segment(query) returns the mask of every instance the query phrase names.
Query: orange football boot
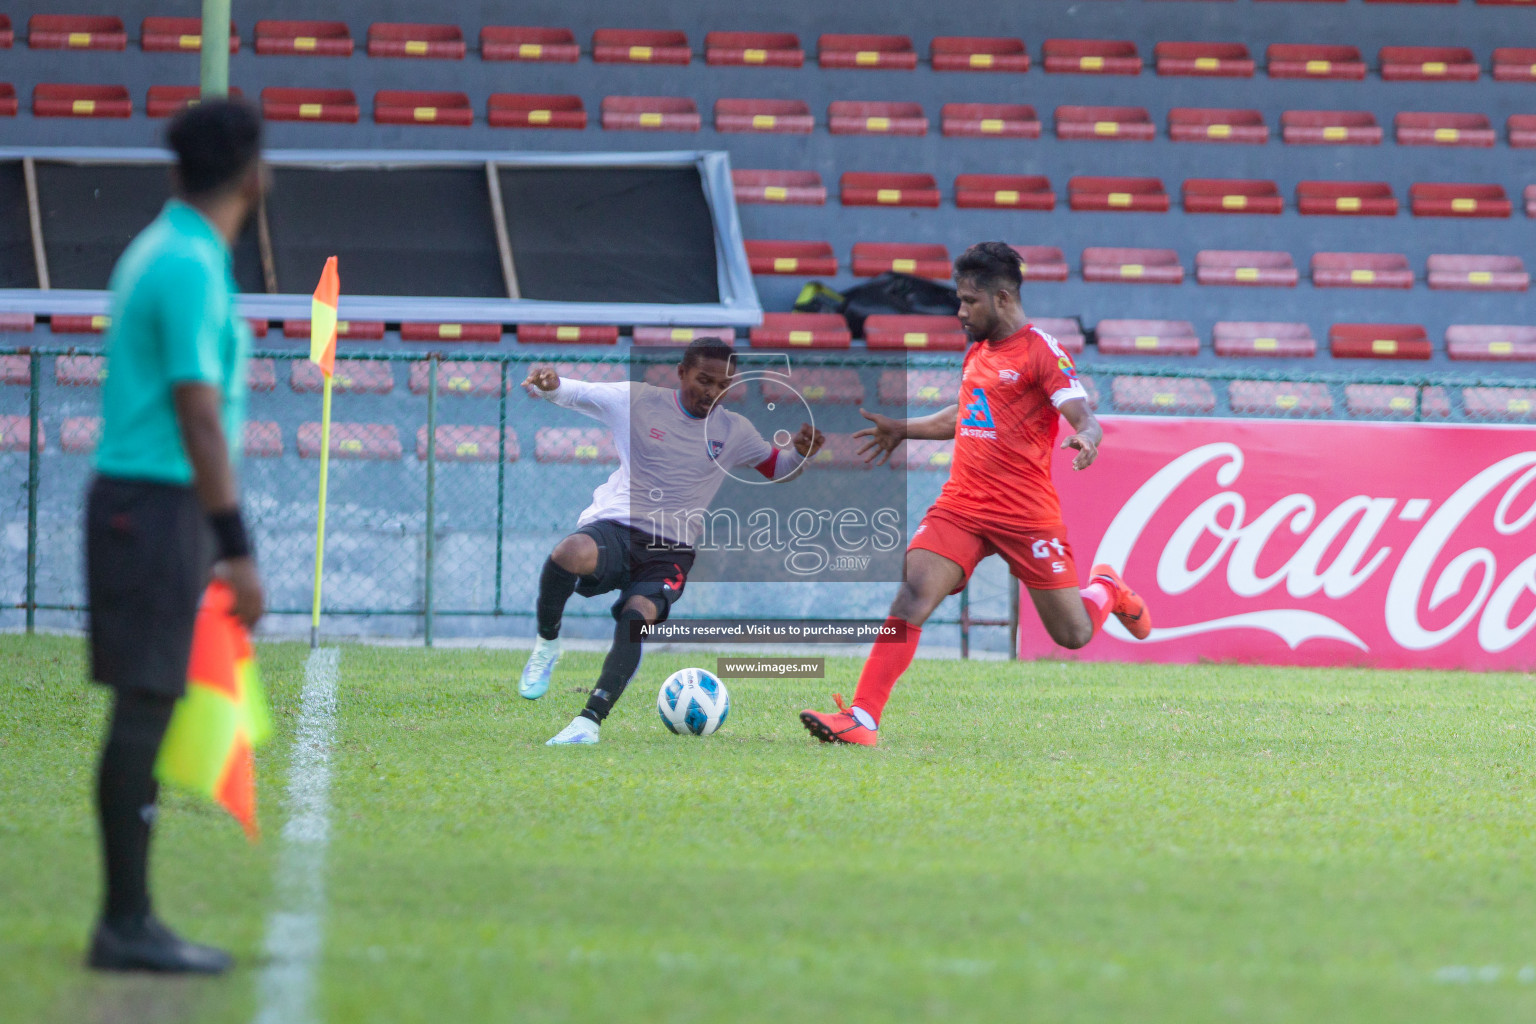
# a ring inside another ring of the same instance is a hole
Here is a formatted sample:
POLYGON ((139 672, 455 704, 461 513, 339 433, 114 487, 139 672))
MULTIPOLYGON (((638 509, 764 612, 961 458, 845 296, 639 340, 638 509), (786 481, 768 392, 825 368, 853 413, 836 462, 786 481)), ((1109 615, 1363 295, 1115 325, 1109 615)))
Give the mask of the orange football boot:
POLYGON ((863 726, 845 704, 841 694, 834 694, 835 703, 839 709, 838 713, 822 713, 807 709, 800 713, 800 720, 811 735, 825 743, 837 743, 876 746, 878 742, 878 731, 863 726))
POLYGON ((1152 620, 1146 604, 1139 594, 1129 587, 1115 570, 1106 563, 1093 566, 1091 582, 1104 581, 1117 597, 1112 612, 1136 639, 1146 639, 1152 630, 1152 620))

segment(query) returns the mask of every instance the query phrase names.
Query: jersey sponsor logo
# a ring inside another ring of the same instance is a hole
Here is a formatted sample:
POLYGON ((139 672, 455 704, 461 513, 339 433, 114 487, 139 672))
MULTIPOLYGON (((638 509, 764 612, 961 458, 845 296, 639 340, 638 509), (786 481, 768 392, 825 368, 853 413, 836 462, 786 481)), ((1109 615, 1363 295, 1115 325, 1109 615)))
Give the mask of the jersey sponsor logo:
POLYGON ((985 390, 979 387, 971 388, 973 401, 965 405, 967 416, 960 423, 960 432, 961 436, 989 439, 996 439, 996 431, 985 390))
POLYGON ((649 436, 653 439, 658 440, 662 440, 665 436, 665 432, 658 428, 652 427, 649 432, 649 436))
POLYGON ((1061 346, 1059 341, 1051 335, 1037 329, 1036 334, 1045 341, 1051 350, 1058 358, 1058 369, 1070 380, 1076 382, 1078 378, 1074 363, 1071 358, 1061 346))
POLYGON ((685 583, 685 576, 679 564, 673 563, 673 567, 676 572, 674 576, 663 581, 663 588, 669 590, 676 592, 681 592, 685 583))
POLYGON ((1005 368, 998 371, 999 382, 1008 383, 1015 383, 1019 381, 1020 375, 1017 370, 1009 368, 1005 368))

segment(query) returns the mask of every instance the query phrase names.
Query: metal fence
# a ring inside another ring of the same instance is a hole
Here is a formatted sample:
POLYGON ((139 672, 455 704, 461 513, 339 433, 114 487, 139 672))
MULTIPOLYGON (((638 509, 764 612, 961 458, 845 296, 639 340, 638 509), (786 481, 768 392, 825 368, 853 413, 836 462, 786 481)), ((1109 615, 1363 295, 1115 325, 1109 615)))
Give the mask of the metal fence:
MULTIPOLYGON (((568 532, 616 461, 611 438, 586 417, 525 398, 519 386, 530 365, 554 363, 563 375, 602 381, 666 372, 676 352, 632 350, 595 355, 515 351, 476 355, 391 351, 337 355, 325 569, 325 630, 410 635, 530 635, 539 571, 554 543, 568 532)), ((105 364, 97 351, 34 348, 0 350, 0 620, 32 628, 41 616, 77 625, 83 609, 81 506, 99 433, 99 388, 105 364)), ((1531 422, 1536 393, 1530 380, 1256 372, 1250 367, 1193 367, 1189 370, 1083 363, 1082 373, 1100 412, 1531 422)), ((321 376, 300 350, 259 350, 251 363, 251 397, 241 473, 243 498, 274 616, 307 616, 310 604, 317 508, 321 376)), ((852 369, 860 373, 857 394, 811 394, 811 401, 842 405, 846 427, 860 402, 893 415, 920 414, 952 401, 959 382, 959 355, 796 352, 795 359, 818 370, 852 369)), ((771 587, 715 581, 691 583, 677 615, 778 618, 883 617, 892 593, 890 582, 808 583, 771 587)), ((991 559, 962 597, 947 602, 933 621, 955 629, 962 649, 977 643, 972 626, 993 626, 979 645, 1003 651, 1018 602, 1005 570, 991 559)), ((903 462, 910 529, 947 478, 947 447, 909 442, 903 462)), ((566 616, 573 634, 601 635, 609 629, 608 598, 573 602, 566 616)), ((866 487, 846 449, 815 471, 844 474, 837 486, 866 487)))

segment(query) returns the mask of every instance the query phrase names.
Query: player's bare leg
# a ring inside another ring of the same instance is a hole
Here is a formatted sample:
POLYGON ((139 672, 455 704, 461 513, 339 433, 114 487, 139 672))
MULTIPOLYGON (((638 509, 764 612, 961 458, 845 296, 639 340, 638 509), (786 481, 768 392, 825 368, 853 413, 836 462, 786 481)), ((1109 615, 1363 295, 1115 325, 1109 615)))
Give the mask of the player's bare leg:
POLYGON ((852 707, 844 706, 842 694, 833 694, 839 710, 836 714, 804 710, 799 717, 809 732, 822 741, 875 746, 878 740, 878 721, 893 686, 910 664, 921 636, 921 627, 941 602, 964 582, 964 571, 958 563, 927 549, 911 549, 906 553, 903 581, 893 601, 885 625, 896 631, 893 637, 875 642, 860 677, 852 707))
POLYGON ((558 637, 564 607, 575 590, 580 577, 596 573, 600 554, 595 539, 584 533, 576 533, 563 538, 554 548, 541 573, 537 606, 538 635, 533 649, 523 669, 518 686, 519 694, 526 699, 537 699, 547 692, 551 674, 560 656, 558 637))
POLYGON ((1100 629, 1109 614, 1115 614, 1135 638, 1144 639, 1151 631, 1151 617, 1144 601, 1107 565, 1098 565, 1087 588, 1029 589, 1030 596, 1042 623, 1054 642, 1067 649, 1079 649, 1087 644, 1100 629))
POLYGON ((661 615, 655 600, 639 595, 633 595, 626 600, 619 613, 613 641, 598 679, 582 712, 562 731, 548 741, 547 745, 584 745, 598 743, 600 726, 638 669, 642 655, 642 644, 631 632, 641 624, 654 624, 661 615))

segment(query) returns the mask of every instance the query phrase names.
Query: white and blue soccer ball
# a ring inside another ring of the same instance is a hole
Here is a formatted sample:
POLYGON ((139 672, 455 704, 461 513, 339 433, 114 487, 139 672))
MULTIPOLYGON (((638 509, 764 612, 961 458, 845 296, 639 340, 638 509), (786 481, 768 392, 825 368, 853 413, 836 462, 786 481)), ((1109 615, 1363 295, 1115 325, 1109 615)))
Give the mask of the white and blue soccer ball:
POLYGON ((662 686, 657 699, 658 712, 665 726, 674 733, 708 736, 720 728, 729 713, 730 701, 726 687, 716 675, 701 668, 685 668, 669 676, 662 686))

